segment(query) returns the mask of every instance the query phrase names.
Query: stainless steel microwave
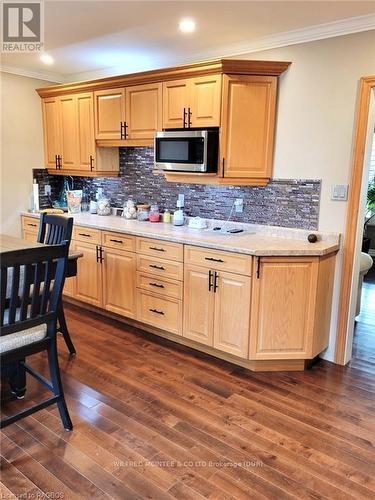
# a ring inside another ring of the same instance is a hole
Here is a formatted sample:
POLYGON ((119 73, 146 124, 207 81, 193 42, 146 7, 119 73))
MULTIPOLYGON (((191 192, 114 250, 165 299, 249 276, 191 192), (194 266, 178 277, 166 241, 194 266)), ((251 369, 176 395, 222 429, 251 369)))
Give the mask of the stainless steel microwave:
POLYGON ((154 150, 155 160, 155 168, 160 170, 190 172, 201 172, 205 173, 217 171, 218 157, 219 129, 208 129, 206 130, 174 130, 157 132, 155 138, 155 146, 154 150))

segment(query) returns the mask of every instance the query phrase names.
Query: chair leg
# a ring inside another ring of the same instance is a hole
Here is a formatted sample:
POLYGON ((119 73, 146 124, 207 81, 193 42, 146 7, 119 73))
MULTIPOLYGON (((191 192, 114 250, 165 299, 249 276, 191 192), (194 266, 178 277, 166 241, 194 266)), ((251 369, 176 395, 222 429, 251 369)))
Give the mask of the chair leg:
POLYGON ((54 339, 50 344, 48 350, 48 357, 49 367, 51 379, 52 384, 55 395, 61 397, 57 402, 57 404, 61 419, 65 430, 69 431, 73 429, 73 427, 68 410, 65 400, 63 389, 61 381, 60 373, 57 354, 56 339, 54 339))
POLYGON ((70 336, 67 326, 64 311, 63 305, 62 300, 58 311, 58 315, 59 329, 63 336, 66 344, 70 353, 73 357, 76 353, 76 352, 75 348, 70 336))
POLYGON ((11 393, 15 395, 18 399, 22 399, 24 397, 26 390, 26 372, 25 368, 23 364, 24 360, 20 361, 17 361, 11 364, 9 368, 9 382, 11 393))

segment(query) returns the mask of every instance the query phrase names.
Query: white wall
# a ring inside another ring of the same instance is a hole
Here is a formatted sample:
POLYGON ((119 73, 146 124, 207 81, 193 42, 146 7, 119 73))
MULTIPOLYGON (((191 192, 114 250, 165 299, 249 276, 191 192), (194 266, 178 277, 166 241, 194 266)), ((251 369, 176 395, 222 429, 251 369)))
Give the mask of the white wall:
POLYGON ((0 232, 16 236, 21 235, 20 216, 20 211, 30 209, 30 196, 32 189, 32 168, 44 168, 43 149, 42 116, 40 98, 34 89, 51 84, 44 81, 0 72, 1 92, 1 191, 0 214, 0 232))
MULTIPOLYGON (((238 58, 292 61, 292 64, 280 79, 277 128, 273 177, 278 178, 297 178, 322 179, 322 184, 319 229, 326 231, 344 232, 345 226, 347 202, 330 201, 331 184, 349 183, 354 124, 359 77, 375 74, 375 31, 370 31, 356 34, 244 55, 238 58)), ((341 259, 341 252, 337 258, 330 345, 324 356, 332 361, 334 354, 334 341, 336 329, 341 259)))

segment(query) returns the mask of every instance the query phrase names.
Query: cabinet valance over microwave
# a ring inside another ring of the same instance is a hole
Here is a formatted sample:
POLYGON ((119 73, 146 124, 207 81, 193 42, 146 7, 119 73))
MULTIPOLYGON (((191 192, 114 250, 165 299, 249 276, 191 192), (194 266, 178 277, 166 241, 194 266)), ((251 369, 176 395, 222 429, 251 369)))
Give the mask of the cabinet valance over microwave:
POLYGON ((155 168, 160 170, 194 172, 201 172, 205 173, 217 171, 218 161, 219 133, 219 128, 214 129, 174 131, 167 131, 157 132, 155 139, 155 168))

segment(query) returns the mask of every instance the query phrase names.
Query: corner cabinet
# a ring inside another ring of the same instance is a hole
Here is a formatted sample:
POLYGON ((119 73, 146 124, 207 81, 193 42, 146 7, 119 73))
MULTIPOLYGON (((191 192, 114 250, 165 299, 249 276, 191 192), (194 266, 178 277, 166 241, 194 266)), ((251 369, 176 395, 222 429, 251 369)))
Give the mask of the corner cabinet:
POLYGON ((252 291, 250 341, 249 358, 258 360, 285 359, 312 359, 324 350, 328 345, 328 341, 335 260, 335 254, 323 257, 264 257, 256 258, 254 264, 254 277, 252 291))

